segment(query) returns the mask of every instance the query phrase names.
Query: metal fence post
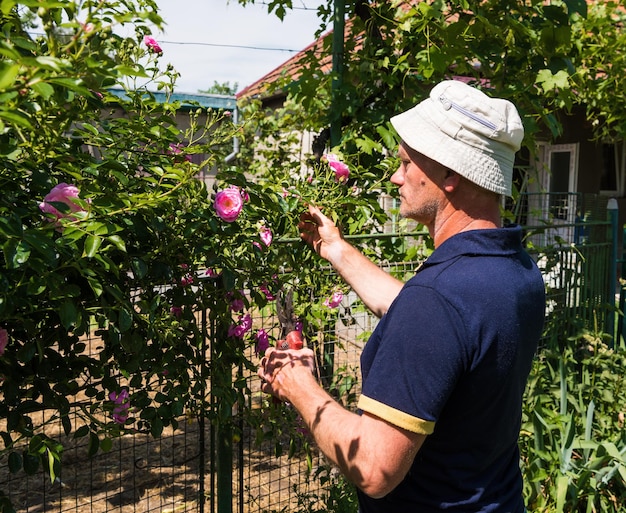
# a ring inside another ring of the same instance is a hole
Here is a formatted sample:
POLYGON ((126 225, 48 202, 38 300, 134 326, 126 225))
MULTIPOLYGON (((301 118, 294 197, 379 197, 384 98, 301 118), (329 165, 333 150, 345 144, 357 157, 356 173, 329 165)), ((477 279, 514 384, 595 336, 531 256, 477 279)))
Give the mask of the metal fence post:
POLYGON ((610 198, 607 204, 607 210, 611 225, 611 264, 609 270, 609 293, 608 297, 610 302, 608 312, 607 320, 608 324, 607 331, 610 336, 612 341, 611 346, 615 348, 615 293, 617 281, 618 249, 619 232, 618 231, 618 204, 616 199, 610 198))
MULTIPOLYGON (((224 395, 224 391, 232 388, 232 360, 227 342, 227 328, 210 312, 213 327, 211 345, 210 379, 211 385, 211 405, 214 424, 211 434, 212 442, 212 469, 214 473, 211 479, 212 487, 216 481, 217 513, 233 513, 233 455, 232 406, 224 395)), ((221 277, 217 282, 217 289, 225 288, 221 277)), ((211 500, 216 500, 212 495, 211 500)))

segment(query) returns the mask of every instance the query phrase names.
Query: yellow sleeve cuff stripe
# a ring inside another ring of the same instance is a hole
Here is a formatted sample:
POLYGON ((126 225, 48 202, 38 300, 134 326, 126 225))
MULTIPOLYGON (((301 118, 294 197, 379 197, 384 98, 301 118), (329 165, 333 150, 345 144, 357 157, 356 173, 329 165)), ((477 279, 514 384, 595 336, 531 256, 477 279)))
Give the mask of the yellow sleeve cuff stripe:
POLYGON ((362 410, 378 417, 394 425, 412 432, 427 435, 432 434, 436 422, 423 420, 391 407, 385 404, 365 396, 361 395, 358 402, 358 408, 362 410))

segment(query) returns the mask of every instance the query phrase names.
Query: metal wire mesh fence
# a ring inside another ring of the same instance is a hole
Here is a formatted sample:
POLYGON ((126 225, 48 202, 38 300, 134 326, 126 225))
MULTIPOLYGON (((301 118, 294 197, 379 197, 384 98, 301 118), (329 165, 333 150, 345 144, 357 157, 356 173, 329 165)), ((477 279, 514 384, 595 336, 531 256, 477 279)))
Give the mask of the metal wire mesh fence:
MULTIPOLYGON (((53 483, 44 470, 29 474, 12 475, 4 458, 0 460, 0 487, 11 499, 16 509, 23 512, 94 513, 115 512, 231 512, 326 511, 331 486, 337 482, 336 472, 313 447, 298 420, 297 413, 287 405, 276 404, 261 393, 254 368, 240 366, 232 369, 232 385, 244 390, 245 399, 223 413, 227 418, 224 423, 201 413, 186 413, 175 428, 168 426, 157 439, 146 433, 130 434, 114 440, 109 450, 90 455, 89 439, 65 435, 61 421, 42 413, 33 427, 60 441, 64 445, 62 471, 53 483)), ((615 285, 610 279, 611 253, 614 242, 610 237, 605 198, 589 197, 555 201, 527 196, 525 214, 516 219, 525 227, 527 245, 543 271, 548 295, 546 341, 551 338, 564 340, 578 329, 604 326, 613 305, 615 285), (579 216, 563 219, 563 205, 575 205, 579 216)), ((350 291, 344 297, 335 314, 317 326, 309 327, 308 340, 319 356, 320 380, 337 400, 350 408, 359 392, 359 357, 364 343, 378 320, 368 313, 355 295, 350 291)), ((382 267, 403 279, 413 274, 420 263, 420 258, 407 262, 384 262, 382 267)), ((253 323, 257 329, 275 330, 278 323, 273 309, 265 308, 254 312, 253 323)), ((210 365, 216 346, 208 339, 206 354, 199 353, 196 365, 210 365)), ((210 338, 217 327, 210 326, 206 313, 199 312, 199 321, 210 338)), ((75 397, 70 401, 77 411, 89 403, 89 397, 75 397)), ((410 233, 411 245, 423 242, 424 238, 410 233)), ((86 348, 102 343, 93 333, 86 348)), ((210 399, 212 408, 220 409, 220 397, 210 399)), ((72 419, 74 431, 80 428, 80 415, 72 419)), ((254 348, 249 348, 248 360, 255 362, 254 348)), ((402 239, 401 245, 408 246, 399 234, 385 235, 402 239)), ((314 294, 306 300, 320 301, 314 294)), ((211 382, 205 392, 211 395, 211 382)))

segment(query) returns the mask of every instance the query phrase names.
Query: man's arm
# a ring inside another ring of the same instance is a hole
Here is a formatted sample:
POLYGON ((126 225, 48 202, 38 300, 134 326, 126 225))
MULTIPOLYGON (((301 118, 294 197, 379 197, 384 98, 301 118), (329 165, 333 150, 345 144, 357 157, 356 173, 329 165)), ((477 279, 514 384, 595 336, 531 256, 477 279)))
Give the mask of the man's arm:
POLYGON ((337 465, 345 476, 366 494, 374 498, 386 496, 403 480, 411 466, 415 456, 425 439, 425 435, 404 430, 368 413, 361 415, 346 410, 319 386, 311 371, 314 366, 314 355, 310 349, 281 351, 270 348, 263 359, 259 371, 262 382, 262 390, 292 404, 298 411, 313 436, 318 447, 333 463, 337 465))
POLYGON ((327 217, 315 206, 309 206, 309 212, 302 215, 299 225, 301 238, 311 246, 320 256, 328 261, 348 285, 354 290, 364 303, 376 316, 381 317, 386 313, 389 307, 402 288, 403 283, 381 269, 371 261, 356 248, 344 240, 339 230, 331 220, 327 217))

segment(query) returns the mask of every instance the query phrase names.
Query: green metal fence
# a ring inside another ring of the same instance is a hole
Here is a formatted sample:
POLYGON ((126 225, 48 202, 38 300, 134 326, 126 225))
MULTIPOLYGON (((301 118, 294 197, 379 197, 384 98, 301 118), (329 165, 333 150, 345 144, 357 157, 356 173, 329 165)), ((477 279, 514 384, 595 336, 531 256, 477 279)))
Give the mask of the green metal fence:
MULTIPOLYGON (((44 473, 16 478, 6 471, 6 461, 0 459, 0 489, 11 497, 18 511, 98 513, 110 512, 193 512, 243 513, 322 510, 329 484, 334 482, 336 472, 313 447, 307 452, 307 436, 301 430, 296 413, 288 406, 275 404, 260 392, 258 379, 253 369, 227 368, 218 373, 248 390, 244 403, 226 407, 219 397, 211 397, 211 405, 226 421, 211 422, 203 415, 191 415, 181 420, 177 430, 166 430, 158 440, 139 433, 116 440, 111 451, 88 458, 87 447, 71 439, 64 439, 61 425, 46 418, 48 434, 61 438, 66 447, 60 479, 51 484, 44 473)), ((544 344, 561 342, 582 329, 601 329, 612 334, 615 311, 616 223, 604 197, 583 195, 524 195, 514 207, 512 220, 524 226, 526 245, 543 271, 548 296, 547 323, 544 344)), ((312 338, 323 365, 321 379, 339 400, 349 405, 359 392, 359 355, 368 335, 378 321, 366 311, 353 293, 348 293, 331 321, 321 324, 312 338)), ((211 355, 220 351, 219 338, 220 327, 212 325, 207 312, 199 312, 199 321, 207 337, 206 354, 200 354, 195 365, 207 366, 205 375, 216 376, 211 355)), ((385 269, 406 280, 421 262, 418 258, 407 262, 381 262, 385 269)), ((256 328, 274 329, 278 323, 272 309, 255 312, 253 321, 256 328)), ((417 233, 383 235, 417 244, 424 239, 417 233)), ((320 301, 314 290, 307 301, 320 301)), ((213 383, 209 382, 207 392, 210 396, 213 383)), ((251 348, 249 358, 254 362, 255 356, 251 348)))

